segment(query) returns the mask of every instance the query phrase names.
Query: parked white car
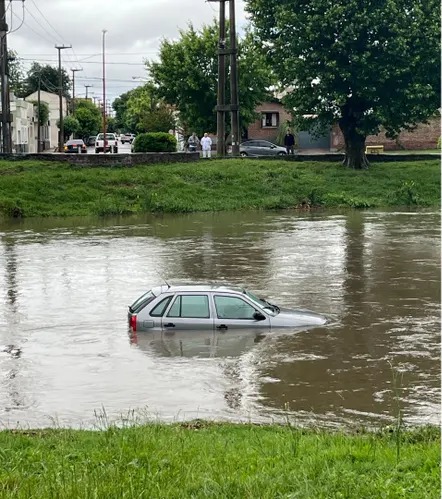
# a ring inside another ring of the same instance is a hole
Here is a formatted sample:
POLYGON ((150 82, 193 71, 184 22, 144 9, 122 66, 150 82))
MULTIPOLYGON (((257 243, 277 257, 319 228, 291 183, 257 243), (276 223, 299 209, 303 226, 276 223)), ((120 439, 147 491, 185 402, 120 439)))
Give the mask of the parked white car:
POLYGON ((108 152, 117 153, 118 151, 118 143, 117 139, 116 134, 112 133, 106 133, 106 139, 107 140, 103 141, 103 132, 97 135, 95 142, 95 153, 104 152, 104 151, 108 152))
POLYGON ((120 136, 120 140, 122 144, 126 143, 127 141, 129 144, 133 144, 132 143, 135 138, 135 134, 123 134, 121 135, 120 136))

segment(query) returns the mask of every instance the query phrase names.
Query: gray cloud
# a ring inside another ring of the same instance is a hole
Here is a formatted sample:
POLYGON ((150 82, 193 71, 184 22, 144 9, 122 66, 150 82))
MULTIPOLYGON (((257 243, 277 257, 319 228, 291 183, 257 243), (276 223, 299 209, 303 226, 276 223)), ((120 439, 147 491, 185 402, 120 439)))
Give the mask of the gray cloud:
MULTIPOLYGON (((7 21, 11 30, 18 28, 23 18, 22 6, 25 5, 24 22, 19 29, 8 36, 8 46, 18 52, 26 68, 35 60, 44 64, 57 65, 58 52, 53 45, 58 44, 72 44, 72 49, 62 50, 62 64, 68 70, 74 67, 80 67, 84 70, 76 73, 76 94, 85 93, 84 84, 92 84, 88 94, 100 97, 102 92, 102 30, 105 30, 107 96, 112 99, 139 84, 131 76, 145 76, 143 59, 156 59, 161 38, 178 39, 180 29, 185 29, 190 21, 197 29, 218 17, 219 4, 200 0, 27 0, 23 3, 18 1, 9 2, 7 21)), ((238 30, 245 24, 244 0, 236 0, 236 15, 238 30)))

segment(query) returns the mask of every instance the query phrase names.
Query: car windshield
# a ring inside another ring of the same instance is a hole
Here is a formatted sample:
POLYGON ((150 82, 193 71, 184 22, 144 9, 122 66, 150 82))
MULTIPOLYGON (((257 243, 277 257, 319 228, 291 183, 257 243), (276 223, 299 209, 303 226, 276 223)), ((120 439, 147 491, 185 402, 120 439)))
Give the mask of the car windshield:
POLYGON ((141 310, 157 296, 151 291, 153 290, 150 290, 144 294, 136 300, 133 304, 129 306, 129 309, 131 313, 137 313, 141 310))
POLYGON ((259 306, 269 312, 273 315, 277 315, 280 311, 279 307, 270 303, 267 301, 263 299, 259 298, 252 293, 244 289, 244 293, 253 301, 259 306))
MULTIPOLYGON (((113 134, 106 134, 106 139, 115 139, 115 135, 113 134)), ((103 134, 101 134, 103 133, 99 134, 97 138, 98 140, 102 140, 103 138, 103 134)))
POLYGON ((81 140, 71 140, 66 142, 67 145, 82 145, 83 143, 83 141, 81 140))

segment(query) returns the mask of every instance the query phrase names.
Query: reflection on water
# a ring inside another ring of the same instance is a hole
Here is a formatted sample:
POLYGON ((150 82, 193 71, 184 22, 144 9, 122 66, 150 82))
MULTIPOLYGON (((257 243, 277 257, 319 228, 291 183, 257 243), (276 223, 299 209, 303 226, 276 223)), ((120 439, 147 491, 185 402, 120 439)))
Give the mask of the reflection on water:
POLYGON ((285 213, 254 212, 106 219, 85 218, 13 221, 0 225, 0 423, 11 426, 44 426, 54 423, 73 426, 93 424, 94 410, 104 407, 109 417, 116 417, 138 407, 152 417, 166 419, 199 417, 270 421, 292 412, 299 422, 329 425, 378 424, 394 418, 398 396, 406 421, 419 424, 440 420, 440 265, 439 214, 425 212, 285 213), (335 318, 329 326, 294 331, 162 332, 127 334, 127 305, 148 288, 165 280, 176 282, 222 282, 244 286, 282 306, 308 308, 335 318))
POLYGON ((135 333, 129 332, 130 344, 135 345, 148 355, 163 357, 206 357, 210 358, 221 357, 236 357, 241 355, 265 338, 270 331, 263 332, 261 328, 259 331, 242 329, 243 330, 232 330, 228 332, 197 330, 199 331, 163 331, 141 332, 135 333))

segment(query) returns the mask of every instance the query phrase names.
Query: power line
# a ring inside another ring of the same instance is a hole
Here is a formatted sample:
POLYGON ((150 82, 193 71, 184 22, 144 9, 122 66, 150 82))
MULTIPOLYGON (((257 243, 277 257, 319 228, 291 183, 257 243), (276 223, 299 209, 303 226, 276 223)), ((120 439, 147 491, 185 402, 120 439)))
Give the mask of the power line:
MULTIPOLYGON (((106 64, 115 65, 141 66, 145 66, 145 63, 141 63, 121 62, 106 62, 106 64)), ((34 61, 47 62, 51 62, 55 63, 56 61, 52 59, 36 58, 24 58, 20 57, 21 60, 26 61, 34 61)), ((86 64, 102 64, 102 62, 98 61, 78 61, 79 65, 86 64)))

